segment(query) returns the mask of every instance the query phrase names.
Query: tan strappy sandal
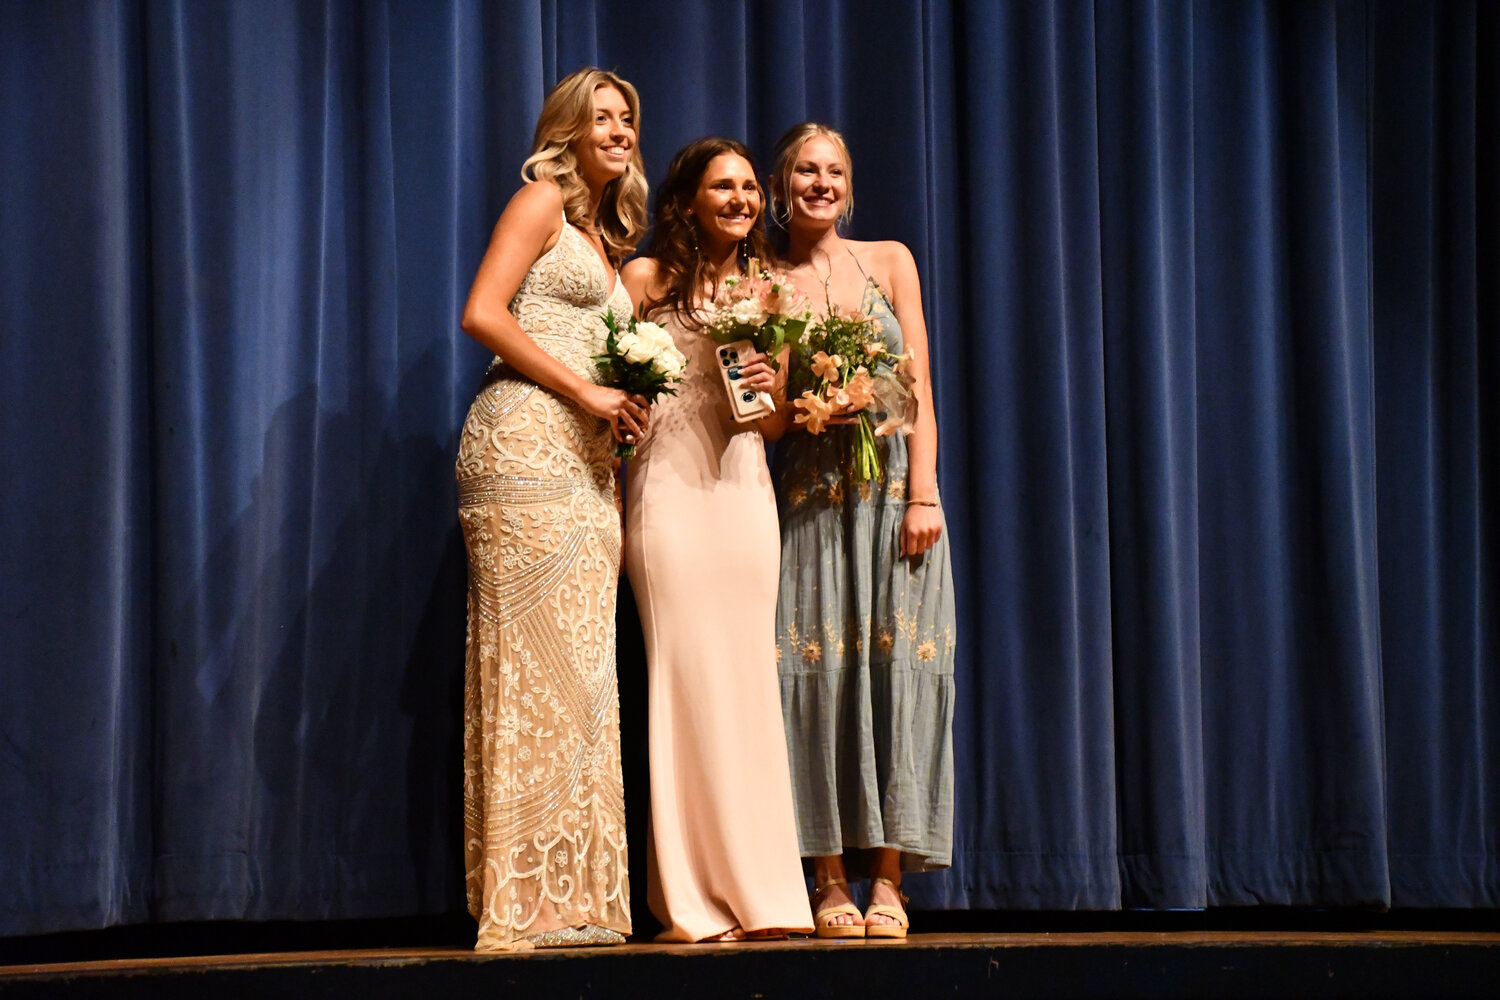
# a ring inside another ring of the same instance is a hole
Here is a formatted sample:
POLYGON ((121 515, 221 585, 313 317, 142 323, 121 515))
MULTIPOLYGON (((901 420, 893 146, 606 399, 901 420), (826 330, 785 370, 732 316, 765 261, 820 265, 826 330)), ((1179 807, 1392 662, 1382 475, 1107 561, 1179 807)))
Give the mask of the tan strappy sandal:
POLYGON ((883 883, 895 890, 902 905, 872 904, 866 909, 864 916, 866 923, 864 930, 866 938, 903 939, 908 935, 909 919, 903 907, 908 902, 908 898, 893 881, 880 877, 872 878, 872 888, 874 883, 883 883), (898 924, 868 923, 869 917, 873 915, 884 916, 897 920, 898 924))
MULTIPOLYGON (((845 915, 861 918, 860 912, 851 902, 814 909, 815 937, 827 939, 843 939, 864 938, 866 928, 859 924, 836 924, 832 922, 835 917, 845 915)), ((828 889, 841 885, 847 886, 847 880, 841 878, 831 880, 815 889, 810 898, 815 902, 828 889)))

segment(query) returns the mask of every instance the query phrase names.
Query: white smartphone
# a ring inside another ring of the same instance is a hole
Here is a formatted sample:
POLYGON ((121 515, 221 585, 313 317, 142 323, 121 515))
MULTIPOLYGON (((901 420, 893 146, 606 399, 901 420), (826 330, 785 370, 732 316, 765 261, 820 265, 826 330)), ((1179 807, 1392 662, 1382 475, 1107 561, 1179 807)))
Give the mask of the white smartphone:
POLYGON ((716 350, 722 378, 730 399, 732 415, 737 422, 752 422, 775 412, 774 400, 769 393, 750 390, 739 383, 741 359, 756 354, 754 344, 747 339, 717 346, 716 350))

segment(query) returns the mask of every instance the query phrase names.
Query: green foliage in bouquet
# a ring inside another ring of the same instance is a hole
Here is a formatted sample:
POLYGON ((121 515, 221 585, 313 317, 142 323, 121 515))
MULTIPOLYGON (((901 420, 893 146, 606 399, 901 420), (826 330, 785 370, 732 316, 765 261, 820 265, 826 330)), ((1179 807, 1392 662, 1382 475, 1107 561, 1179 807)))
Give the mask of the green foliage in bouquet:
MULTIPOLYGON (((676 347, 670 333, 657 324, 640 321, 630 315, 623 326, 611 309, 602 316, 607 333, 603 353, 593 356, 600 384, 620 389, 629 394, 641 395, 652 403, 661 395, 676 395, 676 386, 684 377, 687 360, 676 347)), ((617 442, 615 456, 623 458, 634 457, 634 444, 617 442)))
POLYGON ((821 434, 833 418, 853 415, 856 432, 851 465, 855 481, 871 481, 884 475, 875 438, 895 433, 907 434, 915 423, 916 406, 909 369, 912 358, 910 350, 900 355, 891 354, 874 319, 859 312, 841 312, 830 307, 829 313, 807 330, 796 352, 795 383, 813 386, 792 403, 800 412, 793 419, 810 433, 821 434))
POLYGON ((752 258, 749 262, 747 275, 728 277, 715 297, 713 314, 707 326, 708 335, 720 344, 748 340, 774 363, 783 346, 801 341, 812 314, 807 301, 786 276, 772 269, 762 268, 758 259, 752 258))

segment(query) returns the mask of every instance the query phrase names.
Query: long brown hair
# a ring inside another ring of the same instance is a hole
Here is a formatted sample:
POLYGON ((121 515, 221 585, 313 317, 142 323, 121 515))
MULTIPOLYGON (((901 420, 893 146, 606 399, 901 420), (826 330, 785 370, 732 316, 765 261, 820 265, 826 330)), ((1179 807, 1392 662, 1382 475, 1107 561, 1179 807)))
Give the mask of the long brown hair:
POLYGON ((580 175, 571 143, 590 134, 594 120, 593 94, 600 87, 611 87, 620 93, 629 108, 637 137, 624 175, 607 183, 598 206, 599 231, 609 256, 617 265, 634 250, 646 227, 647 183, 640 151, 640 110, 638 94, 633 86, 616 74, 593 67, 585 67, 560 80, 546 96, 534 135, 533 152, 522 166, 522 177, 528 181, 545 180, 556 184, 563 192, 565 213, 569 222, 586 230, 590 228, 588 188, 580 175))
MULTIPOLYGON (((711 268, 699 251, 696 224, 688 213, 703 177, 713 159, 720 155, 731 154, 743 158, 758 178, 759 172, 751 151, 740 142, 724 137, 710 136, 696 140, 679 150, 671 162, 665 179, 656 194, 656 209, 648 255, 658 262, 658 279, 665 288, 660 298, 647 298, 641 314, 648 317, 660 310, 676 310, 684 324, 691 326, 700 325, 691 308, 700 297, 703 288, 712 284, 711 268)), ((774 256, 766 235, 764 219, 767 202, 763 192, 761 209, 749 234, 741 243, 741 258, 756 257, 768 264, 774 256)))

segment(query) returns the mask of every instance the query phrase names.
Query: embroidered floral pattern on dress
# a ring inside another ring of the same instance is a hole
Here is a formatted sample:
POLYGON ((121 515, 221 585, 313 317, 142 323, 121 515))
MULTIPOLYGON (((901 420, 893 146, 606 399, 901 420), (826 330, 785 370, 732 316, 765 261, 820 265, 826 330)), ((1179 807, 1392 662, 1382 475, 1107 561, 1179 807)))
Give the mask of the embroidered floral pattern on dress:
POLYGON ((845 621, 840 625, 825 620, 820 630, 823 638, 810 638, 800 632, 795 624, 788 624, 778 637, 777 662, 782 662, 784 648, 794 650, 807 668, 818 669, 824 666, 826 652, 828 669, 840 669, 847 650, 863 651, 867 637, 872 640, 872 648, 878 652, 877 660, 891 662, 906 660, 918 661, 915 665, 935 663, 940 652, 951 654, 956 644, 954 627, 932 622, 921 628, 920 619, 897 612, 895 617, 904 622, 905 626, 879 627, 871 634, 869 622, 845 621))
MULTIPOLYGON (((881 456, 882 475, 871 481, 853 482, 854 471, 851 463, 842 464, 835 472, 809 465, 789 470, 790 476, 782 487, 783 497, 791 510, 809 506, 834 507, 843 506, 851 490, 861 503, 904 503, 907 490, 903 471, 901 478, 887 478, 885 472, 891 459, 889 439, 881 438, 876 446, 881 456)), ((833 428, 825 432, 831 442, 839 435, 847 433, 845 428, 833 428)))
MULTIPOLYGON (((821 435, 789 433, 778 444, 774 477, 782 528, 782 576, 777 612, 778 661, 802 855, 835 855, 849 848, 890 847, 900 851, 903 871, 939 868, 951 864, 955 616, 947 534, 919 558, 902 557, 898 548, 906 506, 909 457, 905 439, 897 434, 876 439, 884 478, 856 481, 848 427, 830 427, 821 435)), ((902 353, 899 323, 873 280, 867 280, 864 310, 880 321, 889 350, 902 353)))

